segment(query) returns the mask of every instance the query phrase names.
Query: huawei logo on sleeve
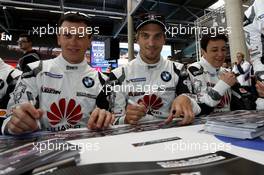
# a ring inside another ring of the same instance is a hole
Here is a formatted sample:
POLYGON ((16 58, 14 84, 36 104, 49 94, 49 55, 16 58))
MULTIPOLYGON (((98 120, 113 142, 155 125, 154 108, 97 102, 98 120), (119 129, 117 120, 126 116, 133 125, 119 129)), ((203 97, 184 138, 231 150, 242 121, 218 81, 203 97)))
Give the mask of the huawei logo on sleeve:
POLYGON ((60 123, 60 124, 67 125, 74 125, 78 123, 81 120, 83 113, 81 113, 81 108, 80 104, 77 105, 74 99, 71 99, 67 102, 65 98, 61 98, 63 99, 60 99, 58 104, 55 103, 55 102, 51 104, 50 109, 51 110, 47 112, 47 116, 51 125, 54 126, 60 123))

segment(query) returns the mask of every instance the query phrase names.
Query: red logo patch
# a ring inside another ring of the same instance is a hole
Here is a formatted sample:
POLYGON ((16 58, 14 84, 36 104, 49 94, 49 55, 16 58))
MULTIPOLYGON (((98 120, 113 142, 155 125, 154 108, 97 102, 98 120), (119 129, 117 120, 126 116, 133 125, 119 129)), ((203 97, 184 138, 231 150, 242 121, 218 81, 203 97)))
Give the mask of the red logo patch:
POLYGON ((222 97, 220 102, 217 106, 217 108, 223 108, 227 105, 230 104, 231 100, 231 98, 228 93, 225 93, 223 97, 222 97))
POLYGON ((152 109, 153 110, 157 110, 163 106, 163 103, 161 98, 154 94, 150 95, 146 95, 142 98, 144 99, 139 99, 138 102, 139 103, 143 104, 148 110, 148 112, 146 113, 151 114, 152 109))
POLYGON ((69 100, 68 105, 65 99, 65 98, 59 100, 59 104, 56 104, 55 102, 51 104, 50 108, 51 112, 47 111, 47 116, 51 125, 55 126, 56 125, 59 123, 74 125, 78 123, 82 117, 83 113, 81 113, 81 108, 80 104, 76 106, 76 104, 75 100, 71 99, 69 100))

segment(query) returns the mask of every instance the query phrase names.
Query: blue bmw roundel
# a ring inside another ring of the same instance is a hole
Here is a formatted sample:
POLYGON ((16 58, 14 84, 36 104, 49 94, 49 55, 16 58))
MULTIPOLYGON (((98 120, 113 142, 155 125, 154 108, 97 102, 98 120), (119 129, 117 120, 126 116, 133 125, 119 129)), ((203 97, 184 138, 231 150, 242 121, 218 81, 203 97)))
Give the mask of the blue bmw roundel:
POLYGON ((82 81, 83 83, 86 88, 90 88, 90 87, 94 86, 94 80, 92 78, 88 77, 84 77, 82 81))
POLYGON ((170 73, 167 71, 163 71, 161 74, 161 79, 166 82, 170 81, 172 77, 170 73))

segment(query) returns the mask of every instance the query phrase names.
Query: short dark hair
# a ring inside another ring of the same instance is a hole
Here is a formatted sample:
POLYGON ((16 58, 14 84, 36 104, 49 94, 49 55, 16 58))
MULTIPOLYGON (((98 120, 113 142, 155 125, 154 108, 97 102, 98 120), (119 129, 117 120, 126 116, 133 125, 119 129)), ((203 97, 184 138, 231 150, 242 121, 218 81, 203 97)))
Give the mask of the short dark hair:
POLYGON ((213 41, 220 40, 224 40, 222 41, 228 42, 228 39, 226 35, 224 34, 214 33, 211 33, 203 35, 200 42, 201 46, 202 49, 206 51, 207 46, 210 40, 213 41))
POLYGON ((32 42, 32 38, 29 34, 23 33, 24 34, 20 34, 19 36, 20 37, 18 38, 23 37, 27 38, 28 43, 29 42, 32 42))
POLYGON ((70 11, 69 12, 65 12, 61 17, 58 22, 59 27, 61 26, 64 21, 75 22, 82 22, 86 24, 88 26, 92 25, 90 24, 88 15, 85 14, 80 12, 70 11))

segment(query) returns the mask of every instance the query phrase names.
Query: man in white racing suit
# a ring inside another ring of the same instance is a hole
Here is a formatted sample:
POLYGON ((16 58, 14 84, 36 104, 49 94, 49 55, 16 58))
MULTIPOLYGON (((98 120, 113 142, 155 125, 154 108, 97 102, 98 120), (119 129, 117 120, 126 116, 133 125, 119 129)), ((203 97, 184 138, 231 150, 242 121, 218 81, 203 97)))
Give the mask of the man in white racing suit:
POLYGON ((192 87, 193 93, 198 103, 201 108, 201 114, 208 114, 212 112, 230 111, 231 93, 230 87, 235 84, 236 80, 234 73, 219 69, 225 60, 226 56, 226 47, 227 37, 223 34, 218 34, 215 36, 209 34, 207 35, 203 35, 201 41, 202 54, 203 56, 199 61, 192 64, 187 69, 190 76, 192 87))
POLYGON ((108 127, 114 120, 114 116, 109 112, 96 106, 96 98, 100 92, 105 80, 101 74, 90 67, 84 57, 84 55, 91 42, 91 33, 73 33, 72 29, 80 32, 79 28, 85 28, 90 26, 88 19, 84 14, 77 12, 66 12, 59 21, 60 31, 58 35, 58 43, 62 49, 62 54, 53 59, 31 63, 21 76, 12 95, 8 106, 12 111, 11 116, 4 121, 2 128, 3 133, 16 134, 20 134, 34 131, 38 129, 53 131, 58 131, 70 128, 88 127, 92 129, 108 127), (40 127, 37 121, 40 121, 40 127))
MULTIPOLYGON (((250 59, 252 63, 255 75, 258 81, 260 81, 264 82, 264 4, 263 0, 255 0, 253 4, 245 11, 244 28, 247 46, 248 46, 250 54, 250 59)), ((262 97, 263 98, 258 98, 256 101, 257 109, 264 109, 264 98, 262 97)))
POLYGON ((264 47, 264 2, 261 0, 255 0, 253 4, 245 11, 244 28, 246 40, 250 53, 250 59, 253 65, 254 70, 257 75, 261 77, 258 77, 264 79, 264 51, 263 53, 264 47))
POLYGON ((166 119, 165 121, 169 123, 173 117, 182 115, 184 118, 180 124, 184 125, 192 122, 195 114, 198 114, 200 109, 196 102, 184 95, 176 97, 183 92, 189 92, 187 85, 191 82, 185 79, 187 74, 184 74, 183 69, 183 64, 172 62, 161 57, 160 53, 165 41, 165 26, 160 16, 153 14, 145 14, 139 24, 136 28, 136 39, 140 47, 140 51, 136 58, 123 67, 115 69, 110 76, 110 80, 116 80, 117 84, 113 90, 116 95, 114 110, 117 119, 115 123, 125 123, 134 124, 138 122, 147 121, 157 119, 166 119))
MULTIPOLYGON (((6 110, 8 102, 10 98, 10 93, 14 90, 17 80, 21 74, 21 71, 18 70, 7 64, 0 58, 0 128, 2 125, 2 123, 5 118, 6 118, 7 110, 6 110)), ((0 133, 1 135, 1 130, 0 133)))
POLYGON ((0 109, 6 109, 8 101, 9 101, 9 94, 14 90, 16 83, 17 79, 18 79, 22 72, 17 69, 16 69, 11 66, 7 64, 0 58, 0 109))

